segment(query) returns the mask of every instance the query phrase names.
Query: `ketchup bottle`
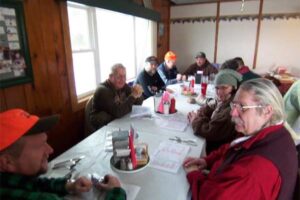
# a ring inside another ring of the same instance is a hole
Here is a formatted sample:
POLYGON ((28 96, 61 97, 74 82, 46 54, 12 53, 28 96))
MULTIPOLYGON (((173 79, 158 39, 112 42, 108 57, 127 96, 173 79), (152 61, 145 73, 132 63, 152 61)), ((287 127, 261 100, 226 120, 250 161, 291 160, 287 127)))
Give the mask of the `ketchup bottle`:
POLYGON ((175 105, 176 101, 174 97, 171 99, 170 107, 170 111, 169 112, 171 113, 175 113, 176 112, 175 105))

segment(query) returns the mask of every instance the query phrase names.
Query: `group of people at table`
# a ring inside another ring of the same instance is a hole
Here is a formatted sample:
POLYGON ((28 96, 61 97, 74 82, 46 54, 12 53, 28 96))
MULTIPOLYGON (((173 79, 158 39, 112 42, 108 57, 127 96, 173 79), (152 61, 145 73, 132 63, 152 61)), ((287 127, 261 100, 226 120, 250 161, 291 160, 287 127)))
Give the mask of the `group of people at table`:
MULTIPOLYGON (((214 82, 216 93, 216 100, 201 106, 199 110, 190 112, 187 117, 192 126, 195 135, 206 139, 206 157, 186 158, 183 164, 192 193, 192 200, 203 199, 292 199, 296 184, 299 165, 295 143, 297 136, 290 127, 300 115, 300 81, 296 82, 284 98, 273 83, 269 80, 261 78, 250 70, 239 57, 226 61, 218 71, 206 58, 205 53, 201 52, 196 54, 194 63, 186 69, 184 73, 179 74, 176 65, 176 56, 174 52, 170 51, 166 53, 164 62, 159 65, 156 57, 151 56, 146 59, 144 68, 137 77, 134 86, 126 85, 126 68, 121 64, 113 65, 108 79, 99 85, 93 96, 92 103, 92 109, 89 118, 96 131, 113 120, 121 117, 130 112, 134 104, 140 105, 147 98, 153 95, 160 90, 167 90, 167 85, 187 80, 187 77, 201 71, 205 75, 216 74, 214 82)), ((53 150, 47 143, 47 132, 60 120, 58 115, 40 118, 21 109, 11 109, 0 113, 0 199, 60 199, 68 193, 80 193, 89 191, 93 185, 92 181, 85 177, 80 177, 75 180, 68 180, 64 178, 41 178, 37 176, 47 171, 48 159, 53 150)), ((111 175, 106 175, 104 181, 94 185, 98 189, 107 191, 106 200, 112 200, 126 199, 126 194, 117 178, 111 175)))

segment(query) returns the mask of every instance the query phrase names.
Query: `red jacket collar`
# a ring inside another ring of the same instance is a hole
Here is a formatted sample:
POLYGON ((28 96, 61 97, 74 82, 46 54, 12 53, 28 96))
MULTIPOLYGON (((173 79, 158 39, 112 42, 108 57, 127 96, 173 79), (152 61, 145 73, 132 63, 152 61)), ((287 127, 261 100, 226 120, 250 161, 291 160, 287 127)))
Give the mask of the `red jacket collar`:
POLYGON ((283 124, 278 124, 280 125, 275 125, 267 127, 258 132, 258 133, 244 142, 237 144, 233 146, 234 148, 241 147, 247 149, 249 149, 252 145, 258 141, 262 140, 263 139, 268 135, 273 133, 275 131, 283 127, 283 124))

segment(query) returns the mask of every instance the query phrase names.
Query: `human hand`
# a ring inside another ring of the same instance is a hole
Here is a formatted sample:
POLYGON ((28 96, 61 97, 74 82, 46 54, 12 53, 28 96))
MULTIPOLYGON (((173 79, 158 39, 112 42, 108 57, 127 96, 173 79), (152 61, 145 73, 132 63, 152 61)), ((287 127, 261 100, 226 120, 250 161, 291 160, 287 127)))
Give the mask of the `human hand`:
POLYGON ((153 92, 155 92, 159 89, 155 86, 151 86, 151 91, 153 92))
POLYGON ((196 99, 193 97, 189 97, 191 98, 188 98, 187 102, 191 104, 195 104, 196 103, 196 99))
POLYGON ((178 82, 179 81, 182 79, 182 75, 181 74, 177 74, 176 78, 178 82))
POLYGON ((196 165, 190 165, 192 166, 184 167, 184 169, 187 174, 193 171, 199 171, 199 167, 196 165))
POLYGON ((201 170, 206 168, 207 166, 207 164, 205 160, 206 159, 200 158, 189 157, 185 159, 183 163, 183 167, 186 169, 194 169, 193 172, 197 166, 197 170, 201 170))
POLYGON ((91 189, 92 185, 92 182, 88 179, 85 177, 81 177, 77 179, 76 178, 75 182, 67 182, 65 188, 66 186, 66 190, 70 193, 74 193, 76 194, 80 193, 87 192, 91 189))
POLYGON ((133 86, 132 89, 132 95, 134 98, 138 98, 141 97, 141 96, 143 92, 143 91, 142 87, 138 84, 137 84, 133 86))
POLYGON ((117 177, 113 176, 108 174, 108 175, 105 176, 104 181, 105 182, 100 182, 95 185, 98 189, 110 190, 116 187, 121 187, 121 185, 117 177))
POLYGON ((195 119, 197 115, 198 114, 194 111, 190 111, 192 112, 189 112, 187 117, 189 122, 192 123, 195 119))

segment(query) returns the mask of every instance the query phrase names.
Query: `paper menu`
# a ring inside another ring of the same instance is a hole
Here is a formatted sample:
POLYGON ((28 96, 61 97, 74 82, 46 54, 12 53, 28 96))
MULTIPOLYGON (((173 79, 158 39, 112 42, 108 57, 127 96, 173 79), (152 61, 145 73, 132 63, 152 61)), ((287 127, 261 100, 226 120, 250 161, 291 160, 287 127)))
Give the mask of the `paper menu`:
POLYGON ((178 121, 174 121, 163 119, 157 124, 162 128, 163 128, 171 130, 183 132, 186 128, 188 124, 187 123, 187 122, 178 121))
POLYGON ((171 142, 162 142, 152 155, 151 157, 149 166, 153 168, 159 169, 165 171, 173 173, 177 173, 179 168, 183 165, 182 164, 190 149, 190 147, 185 145, 171 142))
POLYGON ((143 117, 151 117, 152 113, 150 109, 150 108, 144 106, 134 105, 132 107, 132 111, 130 117, 130 118, 143 117))
POLYGON ((175 115, 167 116, 162 116, 156 117, 155 122, 159 127, 167 129, 172 130, 183 132, 186 128, 188 125, 187 117, 179 114, 173 114, 175 115))

